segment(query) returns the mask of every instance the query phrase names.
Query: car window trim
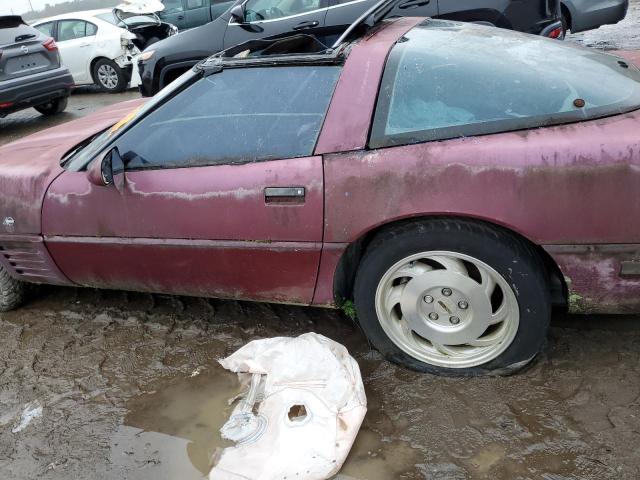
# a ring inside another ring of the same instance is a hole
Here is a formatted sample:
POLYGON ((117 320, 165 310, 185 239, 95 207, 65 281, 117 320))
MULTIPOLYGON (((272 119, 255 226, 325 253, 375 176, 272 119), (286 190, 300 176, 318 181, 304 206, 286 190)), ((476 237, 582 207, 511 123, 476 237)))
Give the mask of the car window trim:
MULTIPOLYGON (((96 29, 96 33, 93 35, 86 35, 87 28, 86 30, 86 25, 85 26, 85 35, 81 37, 75 37, 71 39, 65 40, 63 40, 64 42, 83 38, 92 37, 97 35, 98 27, 97 25, 96 25, 92 22, 91 21, 79 18, 64 18, 62 19, 58 19, 56 22, 58 25, 56 25, 56 34, 60 23, 60 22, 69 21, 83 22, 86 24, 90 24, 94 26, 96 29)), ((57 37, 55 41, 59 41, 57 37)))
MULTIPOLYGON (((337 6, 330 7, 326 6, 312 11, 310 11, 273 19, 260 20, 252 22, 238 23, 234 21, 233 17, 230 18, 228 25, 231 26, 242 26, 269 23, 280 21, 307 15, 328 10, 331 8, 335 8, 337 6)), ((352 3, 359 2, 359 1, 363 2, 368 0, 354 0, 354 2, 349 2, 352 3)), ((327 0, 321 0, 321 3, 327 3, 327 0)), ((337 5, 342 7, 344 5, 337 5)))

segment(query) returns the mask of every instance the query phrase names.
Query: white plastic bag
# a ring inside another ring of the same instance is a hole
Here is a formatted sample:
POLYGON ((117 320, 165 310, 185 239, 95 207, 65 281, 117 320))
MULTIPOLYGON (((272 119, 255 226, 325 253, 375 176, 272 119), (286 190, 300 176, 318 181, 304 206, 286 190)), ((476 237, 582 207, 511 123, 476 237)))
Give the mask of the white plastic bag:
POLYGON ((308 333, 295 338, 282 337, 253 341, 219 363, 225 368, 238 373, 242 381, 250 383, 249 392, 235 408, 229 420, 221 430, 224 437, 236 441, 236 445, 225 449, 210 474, 210 480, 248 480, 292 479, 319 480, 331 477, 339 471, 353 444, 366 412, 366 398, 358 365, 343 346, 319 334, 308 333))

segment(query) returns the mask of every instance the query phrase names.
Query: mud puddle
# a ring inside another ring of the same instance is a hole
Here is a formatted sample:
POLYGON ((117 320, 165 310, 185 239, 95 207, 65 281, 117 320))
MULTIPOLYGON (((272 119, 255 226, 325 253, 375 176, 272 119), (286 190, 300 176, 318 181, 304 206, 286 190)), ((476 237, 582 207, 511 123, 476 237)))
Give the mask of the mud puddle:
MULTIPOLYGON (((121 468, 128 473, 128 478, 133 479, 179 478, 183 480, 199 480, 207 476, 221 450, 234 444, 221 438, 219 431, 233 410, 232 400, 242 393, 243 389, 236 374, 227 371, 217 364, 195 369, 189 377, 162 381, 150 386, 151 390, 127 401, 125 407, 128 411, 121 426, 117 429, 111 441, 110 462, 116 469, 121 468)), ((404 442, 393 441, 383 433, 375 430, 378 419, 379 399, 373 395, 369 401, 369 413, 346 462, 336 479, 341 480, 377 480, 422 478, 414 467, 419 460, 419 452, 404 442)))

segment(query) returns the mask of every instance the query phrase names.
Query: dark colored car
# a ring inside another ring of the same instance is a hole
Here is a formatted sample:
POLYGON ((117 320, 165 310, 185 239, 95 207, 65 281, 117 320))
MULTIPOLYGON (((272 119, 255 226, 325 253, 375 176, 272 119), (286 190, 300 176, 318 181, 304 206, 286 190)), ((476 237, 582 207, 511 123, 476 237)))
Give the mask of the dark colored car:
POLYGON ((610 24, 615 24, 623 20, 626 16, 629 5, 629 0, 608 0, 604 1, 582 0, 561 0, 561 8, 563 27, 565 32, 570 30, 573 33, 599 28, 600 26, 610 24))
POLYGON ((205 60, 150 100, 136 99, 23 139, 0 149, 0 311, 20 306, 26 282, 231 298, 335 307, 353 300, 360 323, 373 345, 393 361, 426 372, 472 374, 515 371, 528 363, 543 348, 553 304, 576 313, 640 312, 640 235, 638 189, 640 182, 640 71, 626 59, 539 37, 467 23, 406 17, 375 23, 369 30, 340 39, 329 50, 306 34, 276 41, 254 41, 205 60))
POLYGON ((213 21, 229 9, 237 0, 161 0, 165 8, 157 14, 161 19, 174 25, 181 31, 200 26, 213 21))
POLYGON ((59 53, 55 41, 27 24, 18 16, 2 16, 0 20, 0 118, 19 110, 33 107, 44 115, 60 113, 66 108, 68 97, 74 84, 72 76, 67 69, 61 66, 59 53))
MULTIPOLYGON (((326 45, 330 45, 341 32, 368 8, 375 4, 375 0, 342 1, 338 0, 242 0, 214 21, 155 44, 142 53, 139 66, 141 78, 140 92, 145 96, 151 96, 205 57, 230 47, 252 39, 279 36, 293 31, 315 35, 326 45)), ((389 16, 424 16, 481 23, 546 36, 557 37, 562 34, 559 0, 400 0, 390 12, 389 16)))

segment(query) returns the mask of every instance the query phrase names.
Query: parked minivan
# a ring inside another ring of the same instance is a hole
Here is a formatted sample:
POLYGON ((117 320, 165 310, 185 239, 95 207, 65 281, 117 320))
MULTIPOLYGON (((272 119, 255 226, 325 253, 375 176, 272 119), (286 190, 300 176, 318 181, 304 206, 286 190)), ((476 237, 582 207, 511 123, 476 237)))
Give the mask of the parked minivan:
MULTIPOLYGON (((161 41, 147 48, 140 57, 141 93, 145 96, 153 95, 202 59, 219 51, 252 39, 275 37, 295 31, 316 36, 326 45, 330 45, 344 29, 375 3, 376 0, 242 0, 218 3, 214 0, 163 0, 165 20, 180 26, 179 21, 190 21, 189 12, 208 7, 210 16, 225 6, 230 7, 211 22, 161 41)), ((563 32, 560 14, 560 0, 398 0, 388 16, 421 16, 480 23, 555 38, 561 37, 563 32)))

